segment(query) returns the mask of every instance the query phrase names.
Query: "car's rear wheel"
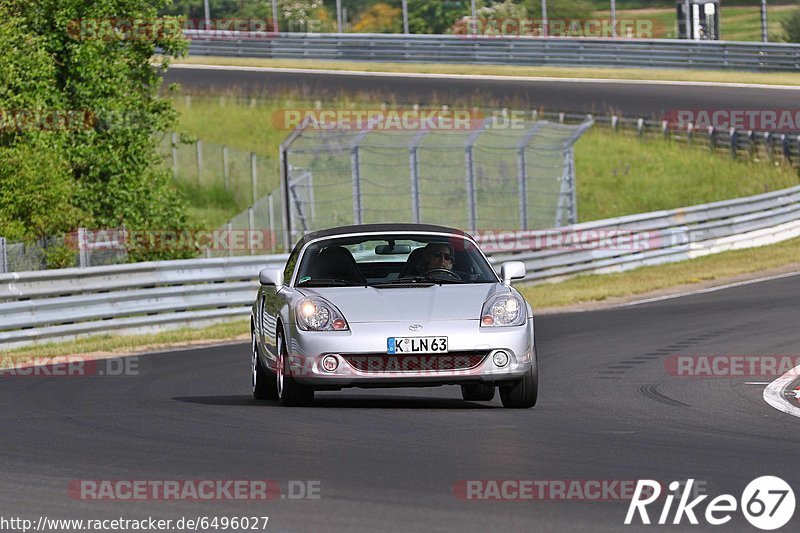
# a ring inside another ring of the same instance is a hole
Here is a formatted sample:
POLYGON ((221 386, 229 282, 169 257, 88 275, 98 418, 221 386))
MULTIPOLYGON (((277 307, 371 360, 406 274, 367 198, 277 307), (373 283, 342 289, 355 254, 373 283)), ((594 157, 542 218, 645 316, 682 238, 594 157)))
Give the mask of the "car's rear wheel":
POLYGON ((254 330, 251 334, 251 366, 252 388, 253 395, 255 399, 261 400, 277 398, 276 389, 274 381, 269 372, 265 371, 258 356, 258 351, 257 340, 254 330))
POLYGON ((462 396, 465 401, 490 401, 494 399, 496 387, 490 383, 481 383, 483 384, 465 385, 461 385, 462 396))
POLYGON ((534 356, 534 360, 529 370, 522 379, 509 386, 500 387, 500 395, 503 406, 507 408, 530 408, 536 405, 538 394, 538 365, 534 356))
POLYGON ((286 406, 305 406, 313 403, 314 393, 314 388, 299 384, 293 379, 288 371, 289 360, 288 355, 288 350, 284 341, 283 334, 279 331, 277 335, 277 345, 278 359, 276 367, 276 391, 280 404, 286 406))

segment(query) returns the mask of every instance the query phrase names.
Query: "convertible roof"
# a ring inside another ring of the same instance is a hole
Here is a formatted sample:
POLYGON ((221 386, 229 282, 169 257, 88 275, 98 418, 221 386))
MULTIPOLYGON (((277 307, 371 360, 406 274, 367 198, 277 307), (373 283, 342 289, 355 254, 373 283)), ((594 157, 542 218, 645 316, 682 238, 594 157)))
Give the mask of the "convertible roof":
POLYGON ((391 224, 369 224, 344 226, 326 229, 309 233, 304 236, 294 247, 301 246, 310 241, 321 238, 332 237, 356 233, 376 233, 401 231, 410 233, 417 232, 427 232, 446 233, 463 236, 470 237, 468 234, 461 230, 444 226, 425 224, 397 223, 391 224))

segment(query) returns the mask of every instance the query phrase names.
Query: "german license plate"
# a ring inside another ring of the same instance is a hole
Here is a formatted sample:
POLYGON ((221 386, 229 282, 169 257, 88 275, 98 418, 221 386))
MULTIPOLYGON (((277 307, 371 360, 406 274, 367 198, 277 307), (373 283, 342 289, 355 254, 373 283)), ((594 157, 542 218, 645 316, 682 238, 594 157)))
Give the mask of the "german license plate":
POLYGON ((387 339, 387 353, 391 355, 396 354, 417 354, 444 353, 448 353, 448 341, 447 337, 391 337, 387 339))

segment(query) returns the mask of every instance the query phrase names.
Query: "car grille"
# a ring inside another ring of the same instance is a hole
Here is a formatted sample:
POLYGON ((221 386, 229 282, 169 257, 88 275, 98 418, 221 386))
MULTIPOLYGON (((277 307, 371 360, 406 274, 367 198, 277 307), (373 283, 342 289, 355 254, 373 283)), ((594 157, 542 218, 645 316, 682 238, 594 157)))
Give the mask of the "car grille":
POLYGON ((366 354, 340 354, 355 370, 363 372, 433 372, 461 370, 467 370, 478 366, 488 354, 487 350, 480 352, 453 352, 445 354, 418 354, 410 355, 366 354))

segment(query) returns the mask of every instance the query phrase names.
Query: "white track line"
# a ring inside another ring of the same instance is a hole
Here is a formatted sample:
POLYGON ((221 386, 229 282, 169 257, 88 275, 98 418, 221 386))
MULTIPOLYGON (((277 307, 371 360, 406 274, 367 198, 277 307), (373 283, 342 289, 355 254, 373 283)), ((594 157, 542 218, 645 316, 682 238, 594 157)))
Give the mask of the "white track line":
POLYGON ((785 389, 800 376, 800 366, 798 366, 788 372, 767 386, 764 391, 763 396, 764 400, 770 405, 778 410, 796 417, 800 417, 800 409, 788 401, 785 396, 785 389))
POLYGON ((684 81, 629 79, 583 78, 575 78, 532 76, 445 74, 372 71, 363 71, 269 67, 212 65, 192 64, 170 64, 169 69, 206 70, 290 73, 359 76, 366 77, 374 76, 404 78, 453 79, 504 81, 554 82, 573 83, 647 85, 688 86, 786 90, 791 91, 800 91, 800 85, 780 85, 722 82, 684 81))
POLYGON ((758 283, 780 279, 800 275, 800 271, 780 274, 727 284, 673 294, 639 300, 620 305, 619 307, 629 307, 649 303, 662 301, 677 298, 702 294, 758 283))

